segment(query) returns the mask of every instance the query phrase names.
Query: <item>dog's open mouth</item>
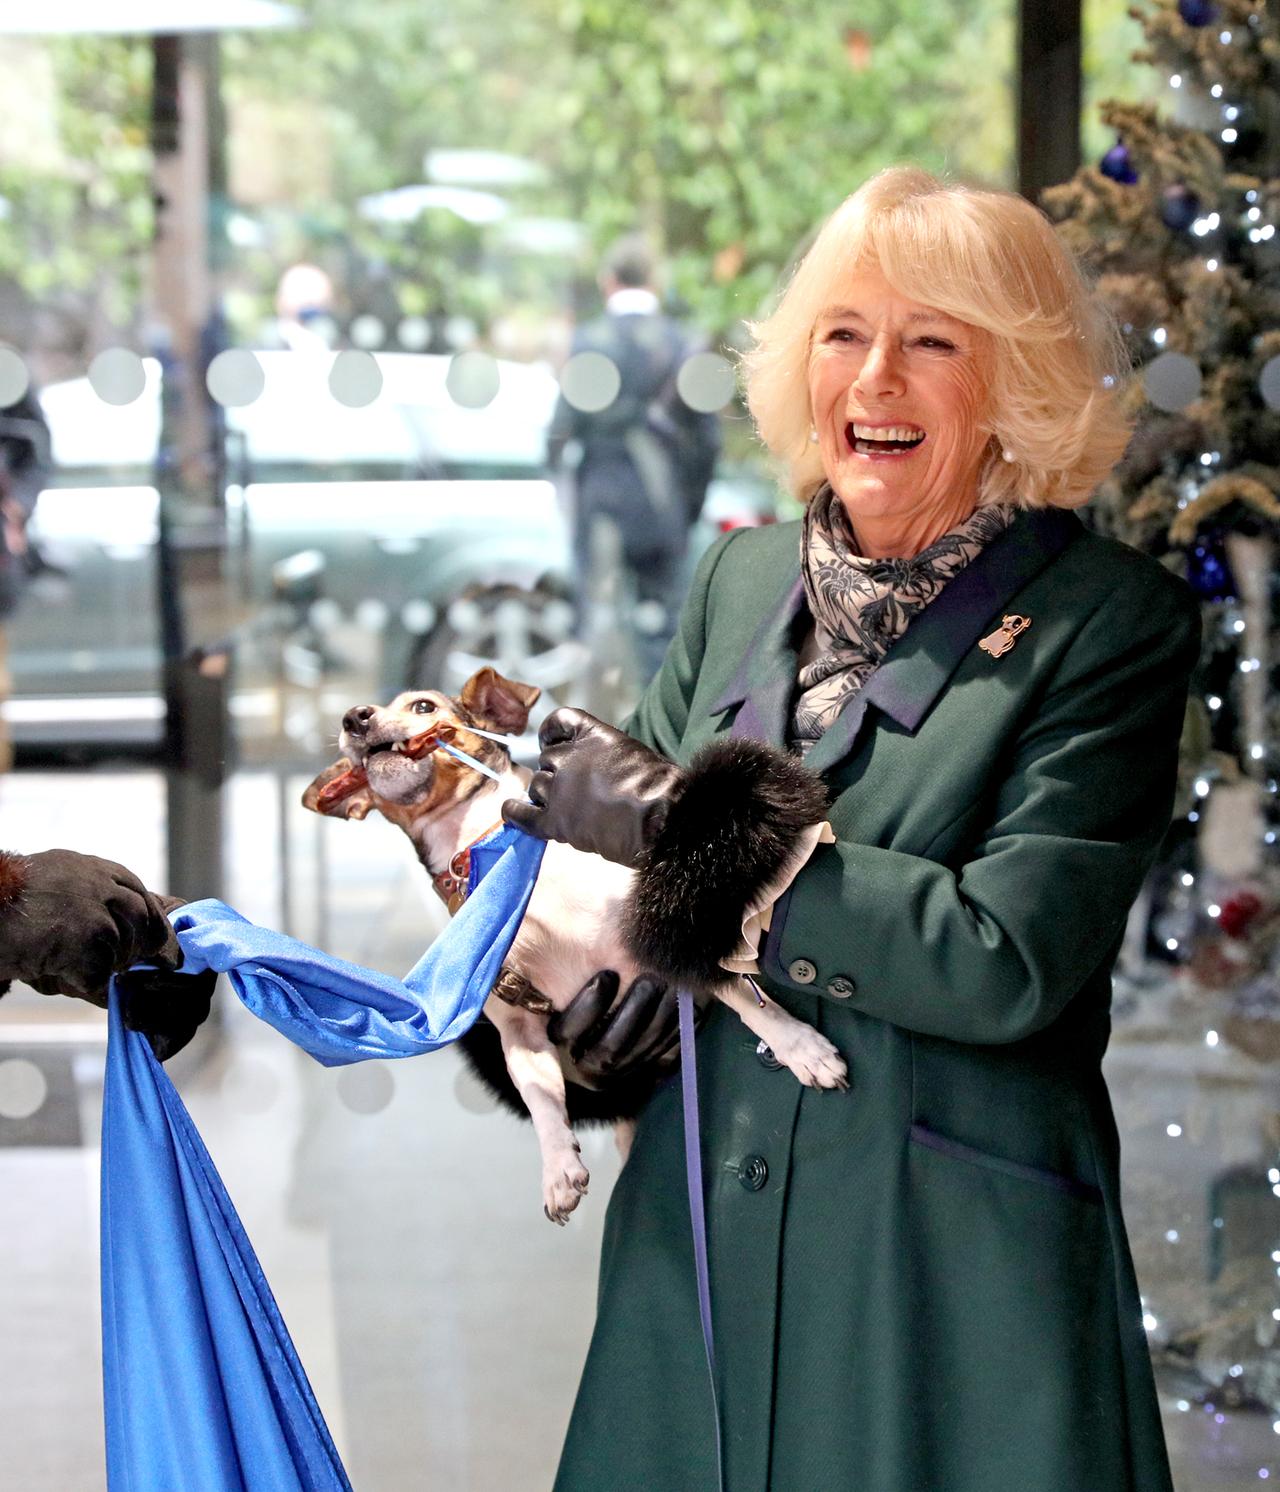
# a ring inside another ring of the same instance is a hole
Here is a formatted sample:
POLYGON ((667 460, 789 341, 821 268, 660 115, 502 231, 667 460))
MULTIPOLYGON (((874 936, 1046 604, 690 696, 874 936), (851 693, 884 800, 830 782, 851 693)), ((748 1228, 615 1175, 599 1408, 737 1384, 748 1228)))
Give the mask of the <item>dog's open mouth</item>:
POLYGON ((366 763, 377 755, 385 753, 391 753, 397 755, 408 755, 405 749, 407 743, 403 738, 375 743, 366 747, 365 754, 366 763))

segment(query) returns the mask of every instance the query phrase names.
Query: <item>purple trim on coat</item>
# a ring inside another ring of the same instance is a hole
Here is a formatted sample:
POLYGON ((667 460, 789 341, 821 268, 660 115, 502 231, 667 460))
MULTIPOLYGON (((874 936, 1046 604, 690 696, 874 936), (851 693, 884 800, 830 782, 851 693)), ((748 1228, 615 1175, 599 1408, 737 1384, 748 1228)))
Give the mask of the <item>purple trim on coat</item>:
POLYGON ((1103 1194, 1098 1187, 1059 1173, 1013 1161, 948 1138, 920 1124, 912 1124, 908 1131, 910 1142, 977 1167, 1054 1189, 1083 1201, 1099 1205, 1103 1204, 1103 1194))

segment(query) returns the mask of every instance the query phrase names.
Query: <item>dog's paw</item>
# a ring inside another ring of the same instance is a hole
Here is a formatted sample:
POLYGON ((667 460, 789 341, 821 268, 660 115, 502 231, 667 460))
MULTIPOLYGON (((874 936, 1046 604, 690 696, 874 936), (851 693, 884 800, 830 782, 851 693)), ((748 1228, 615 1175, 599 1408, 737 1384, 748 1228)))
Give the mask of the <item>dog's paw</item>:
POLYGON ((544 1214, 551 1221, 562 1227, 589 1188, 589 1172, 582 1162, 576 1145, 570 1150, 556 1157, 554 1162, 544 1170, 543 1180, 544 1214))
POLYGON ((812 1027, 801 1024, 782 1046, 774 1045, 774 1054, 804 1085, 815 1088, 847 1090, 849 1086, 846 1063, 834 1045, 812 1027))

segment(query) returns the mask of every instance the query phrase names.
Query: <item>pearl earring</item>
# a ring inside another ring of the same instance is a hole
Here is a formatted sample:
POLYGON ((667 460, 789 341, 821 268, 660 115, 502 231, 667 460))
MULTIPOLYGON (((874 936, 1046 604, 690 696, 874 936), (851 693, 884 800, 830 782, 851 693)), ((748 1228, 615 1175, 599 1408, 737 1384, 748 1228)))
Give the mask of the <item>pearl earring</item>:
POLYGON ((1015 454, 1012 449, 1005 447, 1002 452, 1002 459, 1007 463, 1011 463, 1015 461, 1015 454))
POLYGON ((819 437, 816 428, 811 427, 808 438, 811 443, 818 443, 819 437))

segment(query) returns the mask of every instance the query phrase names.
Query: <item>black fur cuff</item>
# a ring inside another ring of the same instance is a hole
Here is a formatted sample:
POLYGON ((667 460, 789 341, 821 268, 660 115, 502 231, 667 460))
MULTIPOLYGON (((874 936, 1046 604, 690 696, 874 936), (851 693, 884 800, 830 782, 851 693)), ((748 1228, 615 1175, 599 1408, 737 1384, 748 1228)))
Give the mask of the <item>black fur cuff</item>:
POLYGON ((695 989, 723 983, 727 976, 719 964, 740 945, 744 911, 783 870, 801 831, 826 816, 826 793, 821 781, 794 757, 757 741, 730 739, 710 743, 693 758, 682 793, 672 806, 658 838, 641 859, 624 913, 624 936, 637 964, 695 989))
POLYGON ((7 907, 17 900, 26 884, 27 874, 26 857, 9 852, 0 851, 0 909, 7 907))

